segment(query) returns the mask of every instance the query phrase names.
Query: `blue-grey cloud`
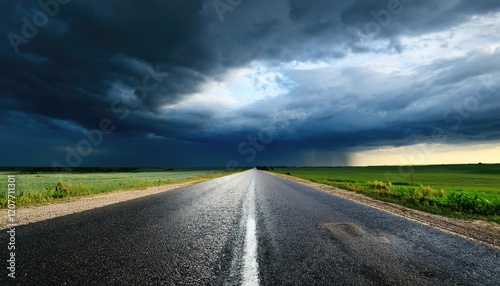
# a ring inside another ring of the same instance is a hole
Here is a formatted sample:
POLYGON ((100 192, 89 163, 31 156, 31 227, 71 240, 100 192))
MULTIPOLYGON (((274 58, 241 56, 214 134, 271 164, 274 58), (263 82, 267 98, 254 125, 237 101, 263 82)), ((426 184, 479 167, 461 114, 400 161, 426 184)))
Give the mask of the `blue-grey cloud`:
MULTIPOLYGON (((35 2, 4 1, 0 2, 0 66, 0 128, 6 136, 2 141, 2 158, 5 165, 50 165, 54 160, 65 161, 66 146, 75 147, 90 130, 98 129, 103 120, 112 123, 113 131, 86 156, 87 164, 126 165, 220 165, 233 158, 245 158, 238 149, 240 143, 271 126, 275 136, 266 148, 268 162, 313 160, 308 150, 337 151, 337 160, 348 162, 347 158, 339 159, 343 151, 353 147, 402 146, 413 143, 412 135, 419 134, 432 141, 432 133, 442 129, 448 143, 499 141, 500 85, 493 79, 498 78, 500 67, 500 41, 497 35, 478 36, 481 27, 489 27, 495 23, 480 23, 479 18, 500 12, 500 3, 494 0, 470 1, 371 1, 243 1, 220 18, 211 1, 65 1, 54 1, 48 7, 35 2), (254 90, 264 93, 275 88, 279 93, 255 99, 242 97, 235 86, 231 96, 217 99, 218 92, 207 92, 207 85, 222 82, 238 69, 251 67, 257 63, 266 69, 252 75, 254 90), (463 48, 464 53, 456 52, 457 33, 474 32, 482 48, 463 48), (415 66, 404 71, 390 69, 396 64, 387 62, 396 55, 403 55, 398 66, 415 66), (380 67, 366 66, 359 60, 380 57, 380 67), (434 43, 439 43, 439 53, 453 50, 456 54, 428 55, 434 43), (220 101, 200 103, 207 94, 220 101), (430 37, 417 42, 409 40, 423 35, 430 37), (296 63, 309 65, 313 68, 292 67, 296 63), (128 164, 122 153, 131 154, 128 164), (405 53, 415 55, 412 59, 404 58, 405 53), (463 24, 471 25, 471 30, 464 30, 463 24)), ((254 162, 265 163, 264 157, 254 162)))

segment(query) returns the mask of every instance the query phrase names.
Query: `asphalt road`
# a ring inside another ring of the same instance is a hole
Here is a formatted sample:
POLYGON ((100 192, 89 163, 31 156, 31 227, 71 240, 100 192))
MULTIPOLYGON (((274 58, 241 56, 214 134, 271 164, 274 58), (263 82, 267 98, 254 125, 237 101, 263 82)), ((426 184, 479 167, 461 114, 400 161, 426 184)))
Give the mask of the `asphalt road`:
POLYGON ((16 279, 9 278, 7 267, 9 234, 4 231, 0 234, 2 270, 0 285, 433 285, 500 285, 500 252, 477 243, 368 207, 282 179, 260 171, 251 170, 167 192, 16 228, 16 279))

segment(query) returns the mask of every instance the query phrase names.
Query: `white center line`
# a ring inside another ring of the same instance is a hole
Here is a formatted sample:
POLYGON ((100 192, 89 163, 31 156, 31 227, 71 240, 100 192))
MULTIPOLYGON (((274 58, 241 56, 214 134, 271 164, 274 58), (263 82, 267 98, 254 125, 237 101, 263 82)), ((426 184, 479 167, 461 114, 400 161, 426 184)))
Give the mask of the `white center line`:
POLYGON ((258 267, 257 256, 257 238, 256 231, 255 208, 255 183, 254 176, 252 176, 248 191, 246 208, 247 206, 246 225, 246 229, 244 247, 243 267, 242 280, 242 285, 248 286, 259 285, 258 267))

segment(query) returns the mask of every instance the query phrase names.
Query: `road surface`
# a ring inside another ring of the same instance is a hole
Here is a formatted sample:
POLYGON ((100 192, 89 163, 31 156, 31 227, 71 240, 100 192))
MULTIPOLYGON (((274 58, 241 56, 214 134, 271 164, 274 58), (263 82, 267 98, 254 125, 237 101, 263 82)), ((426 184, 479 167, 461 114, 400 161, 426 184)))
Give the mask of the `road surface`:
POLYGON ((15 279, 8 277, 7 263, 9 234, 3 230, 0 236, 3 245, 0 252, 3 263, 0 285, 458 285, 497 285, 500 280, 500 252, 488 247, 397 216, 306 187, 261 171, 251 170, 159 194, 15 228, 16 260, 15 279))

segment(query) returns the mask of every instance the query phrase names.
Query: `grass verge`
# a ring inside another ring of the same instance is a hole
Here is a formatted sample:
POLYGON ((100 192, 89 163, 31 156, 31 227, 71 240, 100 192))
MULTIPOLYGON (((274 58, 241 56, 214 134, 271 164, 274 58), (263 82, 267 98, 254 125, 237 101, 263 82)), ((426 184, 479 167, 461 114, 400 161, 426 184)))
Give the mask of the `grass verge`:
MULTIPOLYGON (((170 169, 160 170, 140 170, 121 172, 112 171, 106 172, 74 173, 55 172, 27 172, 23 170, 9 171, 1 171, 0 176, 5 178, 9 175, 16 175, 16 183, 15 202, 18 207, 37 204, 49 203, 66 199, 121 190, 129 190, 136 189, 201 180, 207 180, 230 174, 222 170, 214 170, 183 169, 175 170, 170 169)), ((7 178, 2 181, 3 194, 0 198, 0 208, 6 208, 8 203, 6 194, 7 190, 7 178)))
POLYGON ((412 208, 450 217, 466 219, 478 219, 500 223, 500 165, 450 165, 448 166, 421 166, 413 167, 413 173, 403 174, 398 171, 398 167, 359 167, 337 168, 274 168, 274 172, 288 174, 314 182, 328 185, 363 194, 372 198, 401 205, 412 208))

